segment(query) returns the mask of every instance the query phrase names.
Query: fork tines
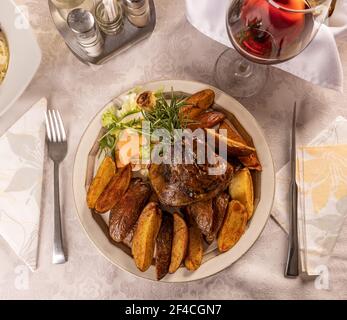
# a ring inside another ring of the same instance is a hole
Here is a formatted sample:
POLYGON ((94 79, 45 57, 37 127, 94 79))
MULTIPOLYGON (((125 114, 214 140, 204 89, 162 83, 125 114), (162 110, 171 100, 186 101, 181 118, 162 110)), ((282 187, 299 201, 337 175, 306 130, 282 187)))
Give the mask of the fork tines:
POLYGON ((48 140, 52 142, 65 142, 66 140, 66 134, 61 116, 58 110, 51 109, 47 111, 45 115, 46 119, 46 127, 48 140))

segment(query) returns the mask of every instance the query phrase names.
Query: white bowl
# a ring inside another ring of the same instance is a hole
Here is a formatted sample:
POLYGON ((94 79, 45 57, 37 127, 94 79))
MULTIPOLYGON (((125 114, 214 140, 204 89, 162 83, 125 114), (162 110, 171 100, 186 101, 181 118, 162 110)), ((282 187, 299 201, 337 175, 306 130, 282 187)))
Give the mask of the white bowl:
POLYGON ((23 14, 18 6, 11 0, 1 0, 0 5, 0 25, 7 38, 10 52, 10 58, 9 67, 4 81, 0 86, 0 116, 5 113, 24 91, 30 83, 40 64, 41 58, 41 51, 38 45, 34 34, 26 18, 23 14))
MULTIPOLYGON (((245 233, 236 245, 226 253, 218 254, 217 250, 213 250, 204 255, 203 263, 199 269, 193 272, 189 272, 183 267, 178 269, 176 273, 165 276, 161 281, 168 282, 183 282, 201 279, 212 275, 224 269, 240 258, 254 243, 261 233, 268 219, 272 207, 275 189, 275 173, 271 153, 263 133, 253 116, 238 102, 218 89, 202 83, 177 80, 168 80, 148 83, 142 86, 143 89, 155 91, 159 88, 164 88, 168 92, 172 88, 176 91, 192 94, 203 89, 210 88, 216 92, 216 104, 233 114, 252 138, 259 158, 263 168, 260 181, 259 203, 245 233)), ((140 277, 155 281, 155 271, 153 265, 144 274, 137 269, 132 258, 121 249, 115 246, 110 242, 94 219, 86 204, 86 195, 85 184, 86 180, 88 156, 101 128, 101 116, 107 106, 106 105, 92 120, 82 137, 76 153, 73 172, 73 190, 77 212, 81 223, 89 238, 105 257, 120 268, 140 277)))

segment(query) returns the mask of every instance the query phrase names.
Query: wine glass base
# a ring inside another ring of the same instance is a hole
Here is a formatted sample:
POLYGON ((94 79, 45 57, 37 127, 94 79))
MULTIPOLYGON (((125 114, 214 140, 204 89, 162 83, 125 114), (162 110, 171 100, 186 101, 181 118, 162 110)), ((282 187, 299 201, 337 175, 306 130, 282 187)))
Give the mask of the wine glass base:
POLYGON ((222 90, 234 97, 250 97, 258 93, 265 85, 268 75, 268 67, 264 65, 256 64, 249 61, 240 56, 234 49, 226 49, 218 58, 215 65, 214 75, 217 86, 222 90))

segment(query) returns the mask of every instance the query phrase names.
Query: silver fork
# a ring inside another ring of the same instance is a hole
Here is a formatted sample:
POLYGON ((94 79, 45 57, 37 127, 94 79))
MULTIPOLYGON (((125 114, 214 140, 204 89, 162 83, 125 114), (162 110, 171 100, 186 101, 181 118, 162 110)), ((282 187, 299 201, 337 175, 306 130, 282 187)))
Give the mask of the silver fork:
POLYGON ((66 134, 60 113, 56 110, 48 110, 46 114, 46 126, 48 145, 48 155, 54 163, 54 234, 53 253, 52 260, 53 264, 61 264, 66 262, 67 258, 64 252, 61 223, 60 201, 59 182, 59 165, 65 157, 67 153, 67 141, 66 134))

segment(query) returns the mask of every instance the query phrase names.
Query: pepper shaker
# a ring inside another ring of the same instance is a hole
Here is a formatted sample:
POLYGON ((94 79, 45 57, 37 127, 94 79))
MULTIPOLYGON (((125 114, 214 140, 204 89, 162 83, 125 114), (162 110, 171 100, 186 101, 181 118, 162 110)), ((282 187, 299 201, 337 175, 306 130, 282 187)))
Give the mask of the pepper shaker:
POLYGON ((126 7, 128 20, 134 25, 139 28, 144 27, 150 22, 150 8, 148 0, 124 0, 126 7))
POLYGON ((94 17, 92 13, 83 9, 79 8, 71 11, 67 17, 67 21, 68 25, 75 35, 76 39, 80 46, 86 53, 89 57, 97 57, 102 53, 104 41, 98 28, 95 22, 94 17))

